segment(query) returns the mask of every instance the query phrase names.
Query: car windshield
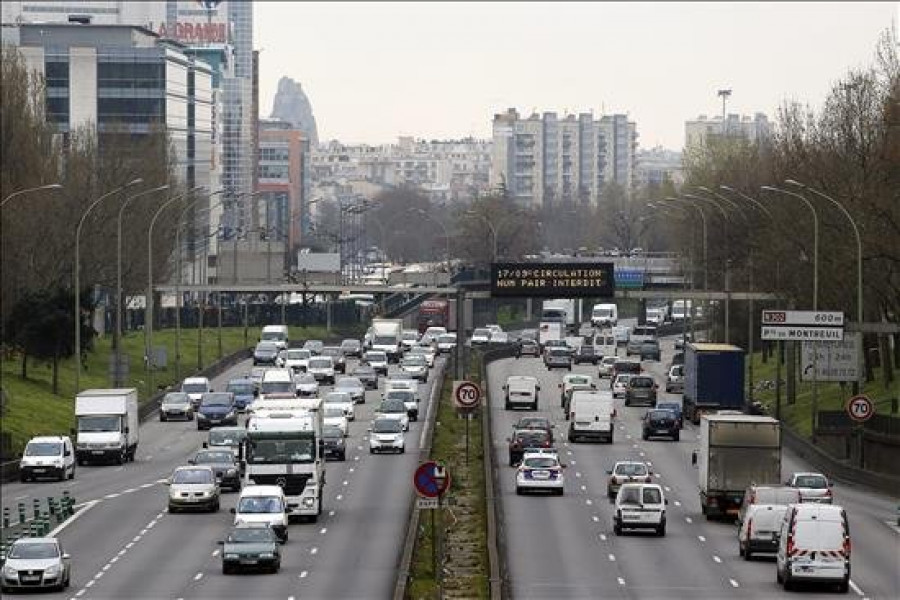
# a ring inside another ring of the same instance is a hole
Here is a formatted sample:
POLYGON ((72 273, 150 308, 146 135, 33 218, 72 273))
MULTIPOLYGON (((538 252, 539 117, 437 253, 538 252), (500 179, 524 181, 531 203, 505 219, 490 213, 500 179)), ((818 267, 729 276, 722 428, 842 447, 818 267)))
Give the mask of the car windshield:
POLYGON ((528 458, 523 461, 523 466, 530 468, 534 468, 543 469, 556 467, 557 463, 556 459, 549 457, 536 457, 534 458, 528 458))
POLYGON ((654 410, 652 411, 648 411, 648 418, 655 420, 669 419, 673 419, 675 415, 673 411, 665 410, 654 410))
POLYGON ((182 469, 175 472, 172 477, 172 484, 208 484, 214 482, 214 475, 209 469, 182 469))
POLYGON ((357 389, 363 386, 359 379, 351 377, 345 377, 338 380, 335 386, 337 388, 357 389))
POLYGON ((45 542, 19 542, 12 545, 8 553, 7 558, 32 560, 56 558, 60 556, 59 549, 55 543, 45 542))
POLYGON ((340 428, 333 426, 327 426, 323 428, 323 438, 343 438, 343 433, 340 428))
POLYGON ((256 351, 262 353, 274 353, 278 351, 278 346, 273 343, 265 342, 263 343, 259 343, 256 347, 256 351))
POLYGON ((350 395, 344 392, 330 392, 325 396, 324 401, 326 403, 349 403, 353 401, 350 395))
POLYGON ((200 464, 217 464, 228 463, 230 464, 234 462, 234 454, 230 451, 204 451, 202 452, 198 452, 195 457, 195 463, 200 464))
POLYGON ((277 439, 264 439, 252 440, 248 446, 247 459, 248 463, 253 464, 275 463, 279 464, 292 463, 308 463, 313 461, 314 457, 313 448, 313 439, 304 439, 285 440, 277 439))
POLYGON ((588 345, 582 345, 580 348, 580 353, 583 354, 592 354, 594 353, 594 349, 592 346, 588 345))
POLYGON ((387 360, 386 355, 387 354, 383 353, 370 352, 365 354, 365 360, 369 362, 386 362, 387 360))
POLYGON ((415 398, 414 394, 410 391, 402 390, 392 390, 386 393, 385 399, 390 400, 396 399, 404 402, 414 402, 415 398))
POLYGON ((473 332, 472 336, 475 337, 489 337, 491 332, 487 329, 475 329, 473 332))
POLYGON ((286 354, 286 358, 289 360, 302 360, 310 358, 310 353, 308 350, 300 349, 289 349, 286 354))
POLYGON ((648 470, 646 465, 637 463, 626 463, 617 465, 614 471, 616 475, 631 476, 646 476, 648 470))
POLYGON ((246 514, 261 514, 280 513, 284 511, 283 501, 278 497, 274 496, 253 496, 251 497, 244 497, 240 499, 236 512, 246 514))
POLYGON ((425 366, 425 360, 423 356, 419 355, 408 356, 402 360, 402 366, 425 366))
POLYGON ((208 384, 202 383, 184 383, 182 386, 182 391, 186 393, 202 393, 207 392, 209 387, 208 384))
POLYGON ((542 431, 526 430, 524 431, 520 431, 516 433, 515 439, 523 445, 533 444, 538 445, 545 443, 547 440, 547 434, 542 431))
POLYGON ((242 381, 238 382, 229 383, 226 389, 226 391, 230 392, 237 395, 252 395, 254 390, 253 382, 245 381, 247 382, 242 381))
POLYGON ((290 381, 264 381, 261 386, 261 392, 264 394, 288 394, 293 393, 292 384, 290 381))
POLYGON ((25 456, 58 456, 62 454, 62 444, 58 442, 31 442, 26 447, 25 452, 25 456))
POLYGON ((337 357, 341 357, 342 355, 340 348, 336 347, 324 347, 321 352, 321 355, 326 356, 337 357))
POLYGON ((564 348, 559 348, 553 347, 549 352, 550 356, 557 357, 568 357, 568 351, 564 348))
POLYGON ((263 376, 265 372, 265 368, 255 368, 250 370, 250 375, 249 375, 251 379, 261 379, 263 376))
POLYGON ((209 431, 208 444, 215 446, 223 446, 227 445, 234 446, 239 444, 246 436, 246 430, 234 430, 215 428, 209 431))
POLYGON ((402 429, 402 425, 398 420, 390 419, 378 419, 373 422, 372 429, 374 433, 399 433, 402 429))
POLYGON ((201 406, 227 406, 232 404, 232 396, 229 394, 205 394, 201 401, 201 406))
POLYGON ((629 375, 618 375, 616 379, 616 384, 625 385, 627 385, 628 381, 629 381, 630 377, 629 375))
POLYGON ((324 359, 311 359, 309 363, 309 368, 314 369, 325 369, 333 367, 333 361, 329 358, 324 359))
POLYGON ((386 413, 406 413, 406 408, 402 400, 386 399, 382 401, 379 412, 386 413))
POLYGON ((650 388, 654 386, 653 380, 649 378, 640 377, 630 378, 629 386, 633 388, 650 388))
POLYGON ((620 491, 620 497, 619 504, 640 504, 640 490, 635 487, 623 487, 620 491))
POLYGON ((533 417, 526 417, 520 419, 516 426, 519 429, 544 429, 549 428, 549 423, 546 419, 533 417))
POLYGON ((602 360, 602 363, 607 366, 615 364, 616 360, 614 357, 607 357, 602 360))
POLYGON ((681 410, 681 406, 677 404, 671 403, 660 403, 656 405, 658 409, 670 411, 677 413, 681 410))
MULTIPOLYGON (((232 531, 227 538, 227 543, 265 543, 269 542, 274 543, 277 539, 272 531, 266 527, 249 527, 247 528, 239 528, 232 531)), ((245 513, 250 511, 241 511, 245 513)), ((249 498, 244 499, 249 501, 249 498)))
POLYGON ((180 393, 176 392, 167 394, 164 398, 163 403, 169 405, 173 405, 186 404, 190 402, 189 397, 184 393, 180 393))
POLYGON ((106 432, 119 431, 121 420, 121 416, 111 415, 89 415, 78 417, 78 431, 83 432, 106 432))
POLYGON ((656 488, 652 487, 647 487, 642 490, 642 502, 645 504, 658 504, 662 503, 662 496, 660 490, 656 488))
POLYGON ((446 343, 455 343, 456 341, 456 337, 452 335, 442 335, 438 337, 438 342, 439 344, 446 343))
POLYGON ((268 332, 263 332, 261 335, 261 339, 268 341, 280 341, 284 339, 284 335, 282 332, 270 331, 268 332))
POLYGON ((812 489, 823 489, 827 488, 827 479, 821 475, 798 475, 795 480, 795 486, 798 487, 812 489))
POLYGON ((339 407, 324 407, 324 414, 325 418, 344 418, 344 412, 343 408, 339 407))
POLYGON ((357 340, 343 340, 341 346, 342 348, 351 349, 358 349, 360 346, 360 342, 357 340))
POLYGON ((418 338, 417 332, 413 331, 405 331, 402 335, 402 339, 405 340, 412 341, 416 341, 418 338))

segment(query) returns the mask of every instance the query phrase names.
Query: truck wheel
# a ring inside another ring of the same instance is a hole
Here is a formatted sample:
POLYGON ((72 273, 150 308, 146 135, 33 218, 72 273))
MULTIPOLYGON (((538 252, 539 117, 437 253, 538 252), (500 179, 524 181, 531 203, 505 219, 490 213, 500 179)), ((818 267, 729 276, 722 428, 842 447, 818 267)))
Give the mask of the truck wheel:
POLYGON ((121 465, 125 462, 127 457, 126 456, 125 450, 124 450, 119 454, 117 455, 115 460, 116 464, 121 465))

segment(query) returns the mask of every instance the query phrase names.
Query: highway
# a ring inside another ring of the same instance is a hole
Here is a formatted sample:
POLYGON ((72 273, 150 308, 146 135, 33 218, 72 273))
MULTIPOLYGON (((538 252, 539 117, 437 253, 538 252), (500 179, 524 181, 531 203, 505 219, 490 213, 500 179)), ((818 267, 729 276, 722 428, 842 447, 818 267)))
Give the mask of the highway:
MULTIPOLYGON (((13 506, 19 501, 30 503, 33 497, 59 496, 67 488, 83 508, 58 535, 64 549, 72 555, 73 572, 71 589, 48 597, 70 598, 131 599, 309 598, 336 599, 390 598, 395 583, 398 559, 408 520, 412 490, 411 475, 415 469, 424 419, 429 409, 430 390, 443 363, 439 358, 426 386, 420 386, 420 418, 406 435, 406 454, 370 455, 366 433, 380 396, 380 389, 366 392, 366 403, 356 406, 356 420, 350 423, 346 462, 327 463, 324 510, 317 523, 297 523, 290 525, 290 539, 283 547, 282 570, 277 574, 222 575, 218 541, 224 537, 234 518, 229 512, 238 495, 223 492, 220 513, 167 513, 167 488, 161 482, 199 449, 209 433, 197 431, 195 422, 148 422, 142 425, 137 461, 120 466, 79 466, 74 481, 3 485, 3 506, 13 506)), ((213 389, 222 390, 229 379, 247 372, 251 366, 248 360, 213 380, 213 389)), ((349 358, 348 371, 357 363, 349 358)), ((330 388, 323 387, 320 396, 330 388)))
MULTIPOLYGON (((560 408, 558 384, 566 370, 547 371, 539 358, 502 359, 488 366, 488 379, 492 424, 493 461, 499 477, 501 550, 505 555, 511 594, 514 599, 601 598, 684 598, 699 599, 792 597, 775 583, 774 554, 747 562, 738 556, 735 524, 705 520, 700 511, 696 469, 691 466, 691 451, 697 447, 697 428, 687 423, 678 443, 663 439, 642 442, 640 419, 646 407, 624 407, 621 399, 616 400, 618 414, 614 444, 569 443, 564 439, 568 425, 560 408), (565 468, 565 496, 538 495, 516 496, 514 468, 508 466, 507 441, 516 420, 532 411, 505 411, 501 386, 509 374, 538 376, 541 386, 539 414, 554 420, 556 444, 565 468), (616 537, 612 530, 613 504, 606 498, 606 472, 618 460, 639 460, 649 462, 669 501, 665 538, 638 532, 616 537)), ((864 598, 900 598, 900 529, 894 524, 896 499, 838 482, 835 486, 835 502, 848 510, 853 547, 850 597, 864 598)), ((675 349, 673 339, 662 340, 662 362, 644 362, 644 367, 660 384, 661 399, 681 397, 664 393, 665 370, 675 349)), ((813 468, 786 451, 783 456, 782 475, 813 468)), ((822 598, 837 595, 831 588, 803 588, 803 598, 822 598)), ((597 375, 596 367, 585 364, 574 366, 572 372, 597 375)))

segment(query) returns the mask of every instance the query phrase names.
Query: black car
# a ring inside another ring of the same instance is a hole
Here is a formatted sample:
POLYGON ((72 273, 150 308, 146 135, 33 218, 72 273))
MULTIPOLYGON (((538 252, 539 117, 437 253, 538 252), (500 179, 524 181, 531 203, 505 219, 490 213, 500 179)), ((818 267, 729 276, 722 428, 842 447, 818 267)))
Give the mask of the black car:
POLYGON ((340 347, 345 356, 359 358, 361 358, 363 350, 362 349, 362 345, 360 341, 355 339, 344 339, 342 342, 340 347))
POLYGON ((528 355, 538 357, 540 356, 540 348, 538 343, 532 339, 524 338, 518 343, 517 347, 516 358, 519 358, 524 355, 528 355))
POLYGON ((521 462, 523 456, 526 450, 538 448, 552 448, 552 443, 550 435, 547 431, 535 429, 514 430, 512 437, 508 438, 509 446, 509 465, 514 466, 521 462))
POLYGON ((237 426, 238 423, 237 410, 234 399, 234 394, 230 392, 210 392, 202 395, 200 404, 196 416, 198 430, 208 429, 214 426, 225 425, 230 425, 237 426))
POLYGON ((257 344, 253 353, 253 365, 268 365, 275 366, 279 355, 280 349, 276 343, 272 342, 262 341, 257 344))
POLYGON ((371 366, 362 364, 357 366, 351 371, 350 375, 358 378, 364 385, 368 389, 378 389, 378 373, 371 366))
POLYGON ((661 352, 658 340, 654 339, 655 340, 645 340, 640 344, 638 352, 641 360, 647 360, 660 361, 661 352))
POLYGON ((212 467, 219 483, 222 488, 227 488, 233 491, 240 491, 242 486, 241 479, 240 466, 233 451, 224 447, 223 449, 205 449, 197 452, 193 459, 189 459, 189 464, 196 465, 204 465, 212 467))
POLYGON ((589 344, 582 344, 576 352, 573 358, 575 365, 585 362, 596 366, 601 358, 599 354, 597 354, 593 345, 589 344))
POLYGON ((278 537, 269 525, 261 524, 243 524, 232 529, 224 541, 219 542, 223 547, 221 554, 222 558, 222 574, 229 574, 240 570, 251 569, 267 570, 275 574, 279 571, 281 563, 281 551, 278 537))
POLYGON ((675 412, 670 410, 654 409, 646 412, 642 420, 642 439, 647 440, 652 437, 662 436, 663 437, 670 437, 675 441, 679 441, 680 437, 680 430, 678 418, 675 412))
POLYGON ((323 347, 320 353, 321 356, 329 356, 332 358, 334 365, 334 371, 337 373, 346 374, 346 363, 345 356, 340 347, 334 346, 326 346, 328 347, 323 347))
POLYGON ((326 459, 332 459, 342 461, 346 461, 346 448, 344 436, 340 428, 333 426, 326 426, 323 430, 323 435, 322 433, 324 453, 326 459))
POLYGON ((553 431, 554 426, 549 418, 545 417, 529 416, 523 416, 513 426, 513 431, 522 430, 533 430, 546 431, 549 435, 551 446, 554 442, 553 431))

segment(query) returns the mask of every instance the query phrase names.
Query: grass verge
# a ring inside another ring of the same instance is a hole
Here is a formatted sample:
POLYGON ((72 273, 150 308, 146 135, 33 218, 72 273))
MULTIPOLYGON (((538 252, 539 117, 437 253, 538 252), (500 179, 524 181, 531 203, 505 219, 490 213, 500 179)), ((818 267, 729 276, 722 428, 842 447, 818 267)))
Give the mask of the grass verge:
MULTIPOLYGON (((450 505, 434 517, 435 526, 443 533, 443 598, 489 599, 489 577, 486 534, 487 526, 486 521, 485 476, 481 414, 469 421, 469 449, 467 463, 465 449, 466 421, 458 417, 452 399, 452 376, 445 379, 441 394, 430 458, 445 465, 450 474, 452 483, 448 496, 450 505)), ((431 527, 431 513, 440 511, 421 510, 406 596, 411 600, 440 598, 433 562, 434 539, 431 527)), ((471 379, 480 382, 480 352, 472 352, 471 379)))

